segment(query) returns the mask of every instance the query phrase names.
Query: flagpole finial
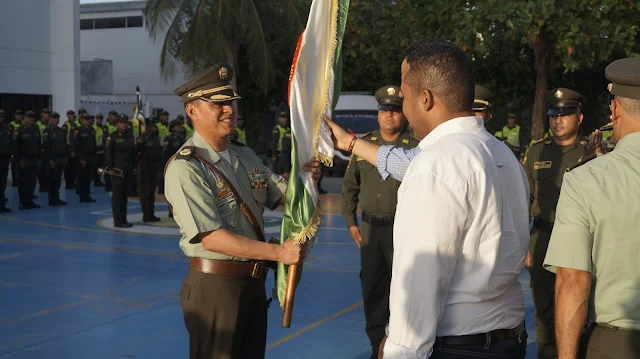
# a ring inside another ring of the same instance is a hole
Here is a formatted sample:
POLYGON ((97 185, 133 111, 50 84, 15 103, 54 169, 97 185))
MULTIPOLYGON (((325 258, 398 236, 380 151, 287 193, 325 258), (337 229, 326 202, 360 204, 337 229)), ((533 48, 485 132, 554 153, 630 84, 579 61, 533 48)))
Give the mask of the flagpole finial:
POLYGON ((136 86, 136 91, 139 92, 140 91, 139 86, 136 86))

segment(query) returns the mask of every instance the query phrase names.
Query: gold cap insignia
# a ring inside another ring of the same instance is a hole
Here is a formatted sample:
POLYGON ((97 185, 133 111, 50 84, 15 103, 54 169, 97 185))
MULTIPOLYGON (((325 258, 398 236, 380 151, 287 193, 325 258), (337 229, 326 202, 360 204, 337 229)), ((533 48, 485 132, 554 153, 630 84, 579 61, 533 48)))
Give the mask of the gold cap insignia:
POLYGON ((394 88, 393 87, 389 87, 387 90, 388 95, 390 96, 394 96, 396 92, 394 88))
POLYGON ((563 95, 563 92, 559 90, 558 89, 555 93, 555 97, 558 99, 562 99, 563 95))
POLYGON ((224 80, 226 79, 228 74, 228 70, 223 66, 222 66, 219 71, 218 73, 219 73, 220 80, 224 80))
POLYGON ((608 91, 611 92, 612 90, 613 84, 611 83, 609 83, 607 87, 608 91))
POLYGON ((191 149, 190 149, 187 148, 182 150, 178 153, 183 156, 190 155, 191 153, 191 149))

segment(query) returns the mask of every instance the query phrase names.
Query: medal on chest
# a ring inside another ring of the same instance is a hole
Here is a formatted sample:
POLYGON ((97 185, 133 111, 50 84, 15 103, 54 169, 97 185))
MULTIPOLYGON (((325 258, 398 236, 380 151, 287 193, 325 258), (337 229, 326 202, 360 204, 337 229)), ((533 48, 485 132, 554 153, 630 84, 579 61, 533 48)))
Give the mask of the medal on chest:
POLYGON ((235 199, 232 191, 228 188, 221 182, 217 182, 216 185, 220 190, 217 195, 215 201, 218 208, 221 213, 232 208, 233 204, 235 203, 235 199))
POLYGON ((254 168, 253 171, 249 172, 248 173, 249 178, 250 182, 252 188, 256 189, 261 188, 267 188, 268 183, 268 179, 266 173, 262 172, 259 168, 254 168))

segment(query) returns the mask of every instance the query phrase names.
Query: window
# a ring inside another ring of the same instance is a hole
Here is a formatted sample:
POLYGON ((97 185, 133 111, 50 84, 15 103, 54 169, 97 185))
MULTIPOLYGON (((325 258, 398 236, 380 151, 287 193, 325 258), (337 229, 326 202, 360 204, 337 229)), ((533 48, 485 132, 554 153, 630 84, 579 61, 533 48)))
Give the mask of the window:
POLYGON ((332 120, 343 128, 351 129, 356 135, 362 135, 370 131, 377 129, 378 125, 378 112, 375 110, 336 110, 333 114, 333 118, 332 120))
POLYGON ((127 27, 131 28, 132 27, 142 27, 143 25, 143 20, 142 16, 136 16, 134 17, 127 17, 127 27))
POLYGON ((107 18, 85 19, 80 20, 80 30, 104 29, 127 28, 136 28, 143 27, 143 16, 134 16, 130 17, 117 17, 107 18))
POLYGON ((83 30, 93 29, 94 27, 94 20, 92 19, 82 19, 80 22, 80 29, 83 30))

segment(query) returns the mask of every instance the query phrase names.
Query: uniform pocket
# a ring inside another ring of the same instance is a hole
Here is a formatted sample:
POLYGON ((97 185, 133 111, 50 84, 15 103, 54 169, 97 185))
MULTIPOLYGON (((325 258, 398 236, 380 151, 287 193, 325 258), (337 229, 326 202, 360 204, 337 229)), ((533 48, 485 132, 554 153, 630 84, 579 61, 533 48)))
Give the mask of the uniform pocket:
POLYGON ((254 188, 256 189, 252 189, 252 195, 258 206, 261 213, 263 211, 265 206, 266 206, 267 196, 267 189, 265 188, 254 188))

